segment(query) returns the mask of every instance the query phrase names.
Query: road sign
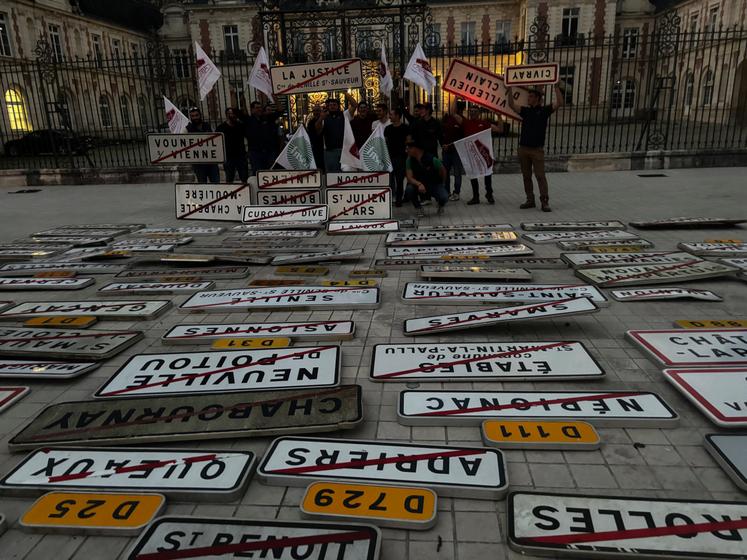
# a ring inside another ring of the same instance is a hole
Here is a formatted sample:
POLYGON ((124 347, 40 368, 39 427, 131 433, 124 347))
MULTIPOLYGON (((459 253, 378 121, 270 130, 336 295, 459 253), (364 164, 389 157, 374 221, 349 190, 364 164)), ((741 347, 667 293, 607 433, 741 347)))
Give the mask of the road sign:
POLYGON ((454 259, 444 260, 446 259, 382 259, 374 261, 379 266, 396 269, 420 269, 425 266, 440 267, 446 265, 450 266, 479 267, 496 267, 536 269, 564 269, 569 266, 559 258, 540 258, 531 257, 527 258, 502 258, 490 262, 486 262, 488 259, 467 258, 458 260, 454 259))
POLYGON ((177 245, 169 243, 155 244, 150 245, 138 243, 133 243, 123 242, 112 247, 118 253, 126 252, 128 256, 132 254, 155 253, 173 252, 177 245))
MULTIPOLYGON (((442 89, 459 98, 465 99, 490 110, 518 121, 522 118, 510 107, 508 99, 509 93, 506 87, 502 76, 459 59, 453 59, 447 73, 442 82, 442 89)), ((514 88, 511 93, 517 106, 528 106, 528 90, 521 88, 514 88)))
POLYGON ((328 206, 322 204, 312 205, 295 204, 291 205, 278 205, 271 208, 263 206, 254 206, 246 205, 243 209, 242 222, 249 223, 263 224, 271 222, 286 222, 290 220, 297 223, 318 224, 322 224, 328 220, 329 212, 328 206))
POLYGON ((108 284, 99 289, 98 294, 110 296, 127 295, 190 294, 198 291, 212 289, 216 284, 211 281, 203 281, 201 282, 117 282, 108 284))
POLYGON ((743 368, 669 369, 663 370, 664 377, 686 397, 707 417, 718 426, 729 428, 747 428, 747 368, 743 368))
POLYGON ((697 321, 679 320, 674 322, 674 326, 677 327, 689 329, 702 328, 714 329, 723 328, 738 328, 747 329, 747 320, 737 320, 727 319, 725 320, 701 320, 697 321))
POLYGON ((677 245, 678 248, 698 256, 717 256, 721 257, 734 256, 734 257, 747 256, 747 243, 683 243, 677 245))
POLYGON ((220 267, 176 268, 172 268, 132 270, 125 270, 117 274, 116 278, 142 281, 147 280, 157 280, 162 277, 177 274, 181 276, 197 277, 205 279, 217 279, 221 280, 246 278, 250 273, 249 267, 231 266, 222 266, 220 267))
MULTIPOLYGON (((290 239, 295 238, 299 239, 306 238, 313 238, 318 236, 319 232, 315 230, 300 230, 268 229, 256 229, 242 232, 239 236, 226 239, 233 239, 247 246, 250 243, 265 243, 261 240, 265 238, 280 238, 284 239, 283 243, 287 245, 290 244, 290 239)), ((297 241, 294 245, 300 245, 297 241)))
POLYGON ((361 269, 355 270, 349 272, 348 276, 351 278, 361 278, 376 277, 380 278, 387 277, 387 273, 385 270, 377 269, 361 269))
POLYGON ((687 252, 632 252, 612 253, 580 252, 578 253, 563 253, 560 257, 574 268, 592 268, 649 264, 660 265, 678 264, 684 262, 703 261, 687 252))
POLYGON ((432 381, 445 382, 522 380, 534 381, 570 379, 595 380, 604 377, 604 372, 581 342, 518 342, 502 343, 480 342, 476 343, 426 344, 378 344, 374 346, 370 375, 371 381, 432 381))
POLYGON ((23 515, 19 520, 19 524, 22 529, 33 532, 108 535, 138 535, 161 511, 165 505, 165 496, 161 494, 138 494, 79 492, 50 492, 38 499, 23 515))
MULTIPOLYGON (((115 237, 130 233, 130 229, 116 228, 80 228, 76 229, 72 228, 58 228, 41 231, 31 234, 32 237, 68 237, 72 236, 93 237, 115 237)), ((54 238, 50 241, 54 242, 54 238)))
POLYGON ((24 328, 0 328, 0 355, 39 358, 82 359, 98 361, 113 357, 143 338, 143 334, 138 331, 101 331, 91 330, 24 328))
POLYGON ((557 450, 561 449, 574 450, 589 450, 598 449, 601 441, 599 435, 591 424, 581 421, 570 420, 566 421, 488 420, 483 422, 482 427, 483 441, 486 446, 493 446, 498 448, 539 449, 557 450))
POLYGON ((660 365, 670 367, 701 367, 742 366, 747 365, 747 329, 670 329, 666 330, 630 330, 625 335, 644 353, 660 365))
POLYGON ((386 244, 392 246, 421 246, 451 244, 486 244, 516 242, 518 238, 516 234, 512 231, 493 231, 479 232, 469 231, 463 232, 451 231, 447 232, 433 231, 420 232, 419 230, 414 232, 402 232, 389 234, 386 239, 386 244))
POLYGON ((546 63, 542 64, 528 64, 507 66, 504 71, 505 82, 506 86, 531 86, 549 84, 556 84, 559 80, 559 67, 558 63, 546 63))
POLYGON ((323 276, 329 273, 329 268, 320 266, 280 266, 275 269, 275 274, 281 276, 285 275, 296 276, 323 276))
POLYGON ((483 420, 499 418, 503 419, 583 420, 600 427, 612 426, 637 427, 672 425, 678 422, 678 415, 659 395, 649 392, 627 391, 455 391, 406 390, 399 393, 398 422, 403 425, 416 426, 430 425, 445 426, 480 426, 483 420))
POLYGON ((563 231, 568 230, 573 231, 596 230, 622 230, 626 229, 625 224, 619 221, 614 220, 610 221, 567 221, 545 222, 521 222, 520 227, 526 231, 563 231))
POLYGON ((578 284, 515 284, 429 283, 408 282, 405 286, 402 298, 405 302, 414 303, 448 305, 460 305, 466 302, 496 303, 500 302, 519 303, 528 303, 540 301, 547 301, 578 297, 588 298, 599 306, 607 306, 607 300, 598 289, 591 286, 578 284))
POLYGON ((143 228, 147 224, 137 223, 133 223, 115 224, 111 223, 93 224, 77 224, 59 226, 56 228, 62 230, 65 229, 127 229, 132 231, 143 228))
POLYGON ((53 271, 49 272, 40 272, 33 275, 34 278, 73 278, 77 276, 77 273, 74 271, 53 271))
POLYGON ((289 434, 327 432, 353 428, 362 421, 362 391, 360 385, 345 385, 329 388, 301 388, 295 390, 142 397, 66 402, 47 406, 30 422, 13 436, 8 446, 14 451, 56 445, 125 445, 180 441, 267 437, 289 434))
POLYGON ((391 190, 388 186, 370 188, 358 187, 326 188, 326 194, 330 221, 342 221, 349 220, 353 221, 368 220, 386 220, 391 218, 391 190))
POLYGON ((43 263, 13 263, 0 266, 0 273, 3 276, 35 276, 38 272, 69 271, 74 271, 81 274, 112 274, 122 272, 127 268, 126 265, 116 264, 89 263, 73 262, 45 262, 43 263))
POLYGON ((259 221, 251 223, 246 223, 231 228, 236 231, 246 231, 244 232, 263 230, 318 230, 324 227, 323 221, 292 221, 296 218, 292 215, 282 215, 277 217, 277 221, 259 221))
POLYGON ((81 489, 119 491, 149 491, 162 493, 171 498, 190 501, 232 501, 244 495, 254 468, 255 456, 253 452, 203 449, 105 448, 52 447, 35 450, 0 480, 0 492, 15 495, 32 495, 58 489, 81 489))
POLYGON ((241 221, 243 206, 251 204, 250 191, 247 185, 225 184, 203 184, 175 183, 175 210, 177 219, 205 220, 218 221, 241 221))
POLYGON ((134 300, 123 300, 121 301, 60 301, 26 302, 0 312, 0 320, 14 320, 44 316, 94 316, 100 319, 115 320, 150 320, 164 313, 171 305, 171 301, 161 300, 138 301, 134 300))
POLYGON ((224 232, 226 228, 211 226, 181 226, 179 227, 148 227, 137 230, 134 234, 143 236, 154 235, 173 235, 204 236, 211 236, 218 235, 224 232))
MULTIPOLYGON (((30 392, 30 388, 25 386, 0 386, 0 413, 1 413, 10 407, 30 392)), ((0 360, 0 372, 2 367, 2 363, 0 360)))
POLYGON ((436 490, 439 495, 479 499, 499 499, 505 494, 508 485, 502 453, 498 450, 478 447, 453 447, 372 441, 297 437, 282 437, 273 441, 258 470, 259 479, 270 485, 305 486, 308 482, 327 479, 411 486, 422 486, 436 490))
POLYGON ((30 278, 8 277, 4 278, 0 277, 0 291, 27 291, 58 290, 75 290, 84 288, 93 284, 94 280, 90 278, 30 278))
POLYGON ((39 247, 41 248, 0 248, 0 261, 11 261, 15 262, 43 258, 49 258, 60 253, 60 250, 52 250, 46 249, 39 247))
POLYGON ((20 359, 6 358, 0 360, 0 378, 7 379, 35 380, 39 379, 62 380, 74 378, 89 372, 97 368, 99 364, 92 361, 85 362, 59 361, 48 359, 20 359))
POLYGON ((64 237, 56 237, 52 238, 46 237, 31 238, 31 240, 37 244, 42 251, 47 243, 55 243, 53 244, 64 243, 79 247, 104 246, 113 241, 112 237, 73 236, 66 236, 64 237))
POLYGON ((706 449, 732 480, 741 490, 747 491, 747 434, 736 434, 714 433, 715 434, 705 434, 704 445, 706 449))
POLYGON ((95 397, 106 398, 134 396, 212 393, 231 391, 257 391, 283 389, 330 387, 339 384, 340 350, 338 346, 318 346, 277 349, 141 354, 130 357, 95 393, 95 397))
POLYGON ((183 324, 172 327, 162 338, 163 344, 206 344, 218 339, 233 337, 245 338, 250 337, 288 337, 292 339, 333 340, 352 339, 356 324, 352 321, 307 321, 305 322, 262 322, 219 324, 183 324))
POLYGON ((362 62, 357 57, 352 59, 319 61, 319 62, 273 66, 269 69, 272 83, 272 91, 274 95, 285 95, 355 89, 364 88, 362 62))
POLYGON ((364 171, 359 172, 337 172, 327 173, 326 178, 326 188, 353 187, 390 187, 390 176, 389 172, 383 171, 370 172, 364 171))
POLYGON ((418 231, 511 231, 514 229, 512 224, 474 224, 463 223, 461 224, 437 225, 418 225, 418 231))
POLYGON ((739 268, 743 273, 747 271, 747 258, 727 258, 723 259, 719 259, 719 262, 732 267, 739 268))
POLYGON ((408 319, 404 323, 403 333, 407 336, 427 335, 433 333, 484 327, 498 324, 524 320, 545 319, 598 312, 598 308, 590 299, 581 297, 558 300, 552 302, 536 303, 506 307, 482 309, 467 312, 408 319))
POLYGON ((287 205, 291 204, 314 205, 323 204, 321 189, 266 189, 260 190, 256 193, 256 204, 263 206, 287 205))
POLYGON ((626 302, 629 301, 646 301, 659 300, 682 299, 692 299, 706 301, 722 301, 723 299, 715 293, 708 290, 701 290, 681 288, 633 288, 622 290, 612 290, 611 294, 614 300, 626 302))
POLYGON ((329 222, 327 226, 327 233, 331 235, 338 234, 363 234, 378 233, 395 232, 399 231, 399 221, 395 220, 383 220, 351 221, 341 221, 329 222))
POLYGON ((259 190, 276 188, 280 189, 300 187, 310 188, 321 188, 322 184, 321 175, 321 171, 317 170, 262 170, 257 172, 256 183, 259 190))
POLYGON ((636 221, 630 222, 630 225, 638 229, 662 229, 716 227, 730 227, 747 222, 747 220, 741 219, 732 219, 713 217, 677 217, 651 221, 636 221))
POLYGON ((350 249, 344 250, 309 253, 303 253, 280 255, 273 258, 270 264, 274 265, 309 263, 350 260, 358 260, 364 253, 363 249, 350 249))
POLYGON ((363 484, 352 484, 333 482, 316 482, 309 485, 300 505, 302 516, 332 521, 351 520, 349 521, 372 520, 379 526, 413 530, 426 530, 435 525, 437 510, 437 494, 431 490, 424 488, 363 484))
POLYGON ((549 243, 554 243, 562 241, 595 241, 634 240, 638 239, 637 234, 622 230, 581 230, 579 231, 564 231, 542 232, 524 233, 522 237, 531 242, 540 244, 549 243))
POLYGON ((692 260, 671 264, 626 266, 578 269, 574 272, 577 276, 598 286, 605 287, 636 285, 643 285, 672 282, 684 282, 735 274, 737 269, 715 262, 692 259, 692 260))
POLYGON ((230 290, 197 292, 178 308, 182 311, 193 312, 225 312, 232 311, 245 313, 249 310, 266 309, 334 309, 338 308, 349 309, 372 309, 378 307, 380 300, 379 288, 370 288, 307 286, 303 287, 253 288, 230 290))
POLYGON ((744 558, 744 535, 747 528, 747 502, 737 502, 660 499, 649 496, 642 498, 631 498, 626 495, 610 496, 529 492, 511 492, 508 501, 508 543, 510 548, 523 554, 602 558, 661 559, 688 559, 692 558, 722 560, 744 558))
POLYGON ((628 252, 639 251, 654 247, 653 243, 647 240, 640 238, 627 240, 597 240, 575 241, 561 241, 557 243, 558 247, 564 250, 573 251, 588 250, 594 252, 628 252))
POLYGON ((331 281, 323 281, 319 283, 323 286, 346 286, 369 287, 374 287, 378 286, 378 282, 375 280, 335 280, 331 281))
MULTIPOLYGON (((387 257, 395 259, 440 259, 448 255, 453 255, 461 259, 470 256, 482 256, 486 258, 507 257, 511 256, 532 255, 534 251, 530 248, 523 244, 504 244, 486 246, 464 245, 428 246, 420 247, 387 247, 387 257)), ((441 264, 444 264, 442 259, 441 264)))
POLYGON ((67 328, 84 329, 89 327, 98 322, 97 317, 83 316, 53 316, 49 317, 38 317, 30 319, 24 322, 24 327, 43 328, 67 328))
POLYGON ((314 554, 314 560, 378 560, 381 543, 381 534, 378 528, 370 525, 266 520, 250 520, 231 518, 209 518, 168 516, 156 519, 144 532, 128 553, 126 560, 156 560, 170 558, 220 558, 229 554, 234 557, 292 559, 314 554))
POLYGON ((246 349, 269 348, 288 348, 291 344, 290 338, 222 338, 214 341, 210 348, 214 350, 229 350, 246 349))
POLYGON ((458 278, 466 280, 475 280, 486 279, 499 280, 530 281, 532 278, 532 272, 524 268, 508 268, 484 266, 423 265, 418 274, 420 278, 428 279, 451 278, 458 278))
POLYGON ((151 165, 201 164, 214 163, 222 163, 225 159, 224 135, 218 131, 208 133, 160 134, 147 134, 146 139, 151 165))

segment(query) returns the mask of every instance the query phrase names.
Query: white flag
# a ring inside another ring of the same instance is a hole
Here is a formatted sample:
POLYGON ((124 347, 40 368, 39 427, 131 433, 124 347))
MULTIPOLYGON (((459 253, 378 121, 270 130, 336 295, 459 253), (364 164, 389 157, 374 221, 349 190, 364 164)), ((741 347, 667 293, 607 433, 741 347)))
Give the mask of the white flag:
POLYGON ((362 170, 376 172, 386 171, 390 172, 393 171, 393 167, 384 136, 384 127, 380 125, 375 127, 373 131, 361 148, 359 154, 362 170))
POLYGON ((266 95, 271 102, 274 101, 272 94, 272 85, 268 58, 264 47, 260 47, 254 65, 251 70, 248 82, 250 87, 254 87, 266 95))
POLYGON ((197 42, 195 42, 196 68, 197 66, 198 81, 200 100, 204 100, 213 88, 214 84, 221 78, 221 73, 217 66, 212 61, 197 42))
POLYGON ((493 143, 490 128, 454 142, 454 145, 457 151, 466 174, 468 178, 477 178, 493 174, 493 166, 495 162, 493 148, 493 143))
POLYGON ((381 51, 381 58, 379 66, 380 90, 386 97, 391 97, 391 92, 393 88, 393 81, 390 73, 385 51, 385 50, 382 44, 381 51))
POLYGON ((356 143, 350 122, 346 115, 344 119, 344 133, 342 150, 340 162, 341 166, 345 166, 350 169, 343 168, 344 171, 356 170, 360 170, 362 166, 359 156, 359 148, 356 143))
POLYGON ((185 132, 186 127, 190 121, 169 99, 164 96, 164 100, 165 112, 169 129, 172 134, 179 134, 185 132))
POLYGON ((432 72, 431 66, 426 57, 420 43, 418 43, 409 62, 405 73, 404 78, 414 83, 430 93, 436 85, 436 79, 432 72))
POLYGON ((274 163, 286 169, 297 170, 304 170, 317 169, 313 154, 311 142, 305 127, 300 125, 274 163))

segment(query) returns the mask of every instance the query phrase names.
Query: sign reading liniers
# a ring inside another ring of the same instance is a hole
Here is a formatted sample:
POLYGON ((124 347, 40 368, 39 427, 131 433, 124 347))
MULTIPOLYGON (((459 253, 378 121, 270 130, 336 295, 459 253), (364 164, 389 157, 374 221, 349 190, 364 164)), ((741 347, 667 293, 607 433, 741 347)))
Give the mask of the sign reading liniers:
POLYGON ((171 498, 192 501, 233 501, 243 495, 249 483, 256 459, 253 452, 203 449, 196 450, 144 448, 90 448, 54 447, 35 450, 0 480, 0 493, 16 495, 32 495, 56 489, 70 489, 122 491, 148 491, 161 493, 171 498))
POLYGON ((747 367, 729 369, 717 368, 695 369, 665 369, 663 373, 666 379, 673 385, 686 397, 707 417, 718 426, 728 428, 747 428, 747 367))
POLYGON ((147 134, 146 138, 151 164, 168 165, 181 164, 222 163, 225 158, 224 137, 222 133, 213 132, 200 134, 147 134))
POLYGON ((287 389, 336 386, 339 382, 340 350, 338 346, 321 346, 274 349, 149 354, 133 355, 93 396, 105 398, 146 395, 163 395, 236 391, 257 391, 275 389, 287 389))
POLYGON ((381 442, 372 440, 354 440, 294 437, 283 437, 273 441, 258 470, 259 479, 270 485, 304 486, 309 482, 326 479, 411 486, 422 486, 436 490, 439 495, 483 499, 500 499, 505 495, 508 485, 502 452, 482 447, 453 447, 381 442))
POLYGON ((285 95, 316 92, 355 89, 364 87, 361 59, 355 59, 322 61, 313 63, 295 64, 271 67, 270 73, 274 95, 285 95))
POLYGON ((559 67, 558 63, 546 63, 544 64, 531 64, 507 66, 505 70, 505 84, 508 86, 527 86, 559 83, 559 67))
POLYGON ((514 302, 518 303, 557 300, 578 297, 588 298, 599 306, 604 306, 608 304, 607 300, 598 289, 592 286, 577 284, 559 285, 537 284, 485 284, 471 283, 467 284, 449 283, 421 283, 411 282, 406 284, 402 297, 404 301, 411 303, 450 305, 457 305, 474 301, 487 303, 514 302))
POLYGON ((354 187, 332 188, 328 187, 326 191, 327 203, 329 207, 329 220, 334 221, 370 219, 385 220, 391 218, 391 191, 390 187, 364 188, 354 187))
POLYGON ((257 172, 257 188, 261 190, 266 189, 278 188, 280 189, 296 187, 305 187, 320 188, 322 185, 321 176, 321 172, 317 170, 304 170, 300 171, 288 170, 266 170, 257 172))
POLYGON ((396 381, 405 382, 413 380, 449 382, 461 382, 467 380, 495 381, 508 380, 529 380, 533 381, 567 379, 597 379, 603 376, 604 372, 581 342, 526 342, 494 343, 439 344, 379 344, 375 346, 370 375, 372 381, 396 381))
POLYGON ((316 560, 378 560, 381 540, 380 530, 372 525, 262 520, 255 521, 232 518, 209 518, 168 516, 159 518, 149 525, 127 555, 127 560, 155 560, 201 558, 272 558, 286 560, 306 558, 316 560))
POLYGON ((157 317, 171 307, 171 302, 164 300, 151 300, 147 301, 63 301, 41 302, 26 302, 0 312, 0 320, 14 320, 32 317, 69 315, 82 316, 94 316, 100 319, 117 320, 147 320, 157 317))
POLYGON ((315 322, 286 322, 215 324, 183 324, 172 327, 162 338, 163 344, 208 344, 214 340, 233 337, 240 338, 256 337, 261 338, 270 336, 277 337, 301 338, 315 340, 339 340, 352 338, 354 333, 355 325, 353 321, 319 321, 315 322))
POLYGON ((513 550, 531 554, 605 558, 614 557, 684 559, 692 558, 722 560, 744 558, 747 533, 747 503, 643 498, 630 498, 626 496, 599 496, 529 492, 511 492, 508 501, 508 543, 513 550))
POLYGON ((330 173, 326 174, 326 182, 327 188, 348 187, 366 186, 385 187, 390 187, 389 172, 382 171, 380 172, 352 172, 330 173))
POLYGON ((34 358, 57 358, 69 360, 82 359, 97 361, 107 359, 121 352, 143 338, 142 332, 136 331, 106 331, 63 329, 29 328, 5 328, 0 330, 0 355, 7 356, 18 356, 34 358))
POLYGON ((175 188, 175 199, 176 219, 183 219, 221 221, 241 221, 243 207, 251 204, 250 190, 247 185, 225 184, 184 184, 176 183, 175 188))
POLYGON ((270 222, 291 222, 311 224, 322 224, 328 220, 329 210, 327 205, 319 204, 315 205, 292 204, 272 207, 246 205, 243 209, 242 221, 246 224, 262 224, 270 222))
POLYGON ((747 329, 669 329, 665 330, 630 330, 625 335, 654 361, 663 366, 690 367, 747 366, 747 329))

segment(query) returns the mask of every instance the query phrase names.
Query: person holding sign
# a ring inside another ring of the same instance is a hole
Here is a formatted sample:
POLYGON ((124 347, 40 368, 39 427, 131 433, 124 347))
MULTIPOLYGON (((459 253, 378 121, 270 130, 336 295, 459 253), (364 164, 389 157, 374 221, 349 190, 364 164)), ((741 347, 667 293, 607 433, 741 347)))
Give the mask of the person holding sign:
POLYGON ((448 201, 448 193, 445 186, 446 178, 446 170, 442 163, 435 155, 425 152, 423 145, 417 142, 411 136, 407 138, 406 146, 408 157, 406 161, 406 168, 407 186, 405 190, 405 200, 410 200, 417 211, 418 218, 426 216, 420 199, 421 195, 427 198, 435 198, 438 205, 438 214, 442 214, 445 206, 448 201))
MULTIPOLYGON (((220 183, 220 172, 217 164, 194 164, 192 168, 198 183, 220 183)), ((186 126, 187 133, 208 133, 212 132, 211 126, 207 123, 203 121, 200 109, 196 107, 192 107, 189 111, 189 115, 190 123, 186 126)))
MULTIPOLYGON (((462 123, 465 138, 489 129, 493 132, 499 133, 503 131, 503 123, 493 123, 485 119, 480 118, 480 109, 476 104, 469 107, 468 118, 464 118, 458 114, 454 117, 462 123)), ((492 169, 490 174, 484 176, 486 195, 486 201, 491 205, 495 204, 492 187, 492 169)), ((480 204, 479 183, 477 178, 470 179, 473 194, 473 198, 466 204, 471 205, 480 204)))
POLYGON ((551 211, 549 204, 549 190, 544 168, 544 147, 547 127, 551 114, 564 105, 564 96, 557 83, 554 88, 555 100, 551 105, 542 105, 542 92, 538 90, 530 90, 528 98, 529 106, 517 107, 510 86, 508 90, 508 96, 509 106, 522 117, 522 128, 519 142, 518 155, 521 168, 526 196, 526 201, 520 205, 521 209, 536 208, 533 186, 532 173, 536 176, 539 190, 542 211, 547 212, 551 211))

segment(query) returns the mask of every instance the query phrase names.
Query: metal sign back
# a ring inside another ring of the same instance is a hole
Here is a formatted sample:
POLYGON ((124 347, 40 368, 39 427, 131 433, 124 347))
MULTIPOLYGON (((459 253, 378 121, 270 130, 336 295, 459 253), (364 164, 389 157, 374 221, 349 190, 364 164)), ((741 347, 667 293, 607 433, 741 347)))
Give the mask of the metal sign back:
POLYGON ((636 221, 630 222, 630 225, 638 229, 654 229, 658 228, 663 229, 688 228, 711 227, 730 227, 747 222, 745 219, 734 219, 715 217, 676 217, 650 221, 636 221))
POLYGON ((151 165, 199 164, 214 163, 222 163, 225 158, 225 149, 224 134, 217 132, 208 133, 160 134, 146 134, 146 140, 151 165))
POLYGON ((747 434, 735 434, 715 433, 705 435, 704 441, 704 445, 706 449, 732 480, 741 490, 747 491, 747 434))
POLYGON ((747 366, 747 329, 666 329, 664 330, 631 330, 626 333, 626 337, 655 362, 666 367, 694 367, 747 366))

